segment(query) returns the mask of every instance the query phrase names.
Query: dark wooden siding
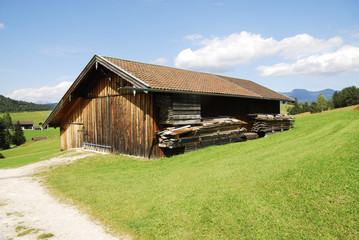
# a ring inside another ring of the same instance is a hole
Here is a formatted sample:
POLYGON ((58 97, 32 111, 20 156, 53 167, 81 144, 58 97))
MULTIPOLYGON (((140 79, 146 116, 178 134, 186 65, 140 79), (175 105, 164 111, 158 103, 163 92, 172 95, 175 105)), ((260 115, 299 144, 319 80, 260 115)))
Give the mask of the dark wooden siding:
POLYGON ((156 93, 155 98, 155 104, 159 118, 159 122, 160 124, 176 126, 191 124, 199 124, 201 121, 201 109, 200 96, 198 95, 187 94, 163 93, 156 93))

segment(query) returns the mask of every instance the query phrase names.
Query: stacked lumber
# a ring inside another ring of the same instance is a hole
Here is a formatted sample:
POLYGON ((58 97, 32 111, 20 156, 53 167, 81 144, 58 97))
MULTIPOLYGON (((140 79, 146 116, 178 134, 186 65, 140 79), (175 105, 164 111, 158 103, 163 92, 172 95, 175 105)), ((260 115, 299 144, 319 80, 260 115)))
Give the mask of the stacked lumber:
POLYGON ((251 130, 252 132, 263 133, 269 133, 280 132, 288 130, 292 128, 293 126, 292 124, 294 120, 294 117, 288 115, 278 114, 275 115, 271 114, 251 114, 247 115, 252 119, 252 126, 251 130))
POLYGON ((199 147, 203 147, 213 145, 220 145, 232 142, 241 141, 239 139, 246 130, 243 125, 247 123, 237 119, 231 118, 207 118, 202 120, 199 125, 187 125, 179 128, 169 127, 162 131, 156 132, 159 142, 159 146, 162 148, 167 148, 171 149, 183 147, 198 149, 199 147))
POLYGON ((49 138, 47 136, 43 136, 41 137, 32 137, 32 140, 35 141, 44 140, 49 138))

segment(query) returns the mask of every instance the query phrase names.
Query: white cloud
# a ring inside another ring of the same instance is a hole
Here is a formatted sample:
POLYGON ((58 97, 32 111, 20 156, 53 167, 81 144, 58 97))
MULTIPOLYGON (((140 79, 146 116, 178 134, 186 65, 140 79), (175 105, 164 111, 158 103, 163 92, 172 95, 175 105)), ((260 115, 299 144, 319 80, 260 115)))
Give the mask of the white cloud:
POLYGON ((0 23, 0 29, 4 29, 5 27, 4 23, 0 23))
POLYGON ((156 59, 152 61, 151 62, 151 63, 161 65, 167 65, 168 62, 166 58, 159 58, 157 59, 156 59))
POLYGON ((347 74, 357 72, 359 72, 359 47, 349 46, 344 46, 334 52, 321 54, 322 55, 316 55, 310 56, 306 58, 300 59, 293 64, 283 63, 276 64, 272 66, 261 66, 256 69, 261 72, 261 76, 276 76, 299 75, 329 75, 347 74))
POLYGON ((71 86, 72 82, 65 81, 55 86, 47 86, 39 88, 33 88, 19 89, 6 96, 13 99, 26 101, 33 102, 58 102, 65 93, 69 88, 71 86))
POLYGON ((307 34, 300 34, 293 37, 286 38, 278 42, 279 54, 280 55, 286 58, 300 58, 304 56, 308 56, 317 53, 325 52, 330 50, 341 45, 343 41, 341 37, 335 37, 328 40, 319 39, 315 39, 315 38, 307 34))
MULTIPOLYGON (((224 72, 232 70, 238 65, 242 65, 249 64, 252 60, 272 56, 281 56, 287 58, 298 58, 312 54, 324 52, 340 45, 343 40, 339 37, 335 37, 328 40, 317 39, 307 34, 301 34, 278 41, 273 38, 264 38, 259 34, 255 34, 244 31, 240 33, 234 33, 226 37, 222 38, 215 37, 211 39, 203 39, 201 42, 201 48, 194 50, 187 48, 179 53, 175 60, 175 66, 181 68, 210 71, 213 72, 224 72)), ((195 38, 187 36, 188 39, 195 38)))

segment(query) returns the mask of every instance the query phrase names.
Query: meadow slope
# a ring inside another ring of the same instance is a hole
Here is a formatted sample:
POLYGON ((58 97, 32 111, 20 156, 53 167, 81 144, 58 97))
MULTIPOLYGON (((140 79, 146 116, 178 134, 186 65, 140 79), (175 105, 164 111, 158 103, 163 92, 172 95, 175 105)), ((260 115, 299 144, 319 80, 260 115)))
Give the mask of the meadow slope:
MULTIPOLYGON (((0 168, 8 168, 17 167, 40 161, 52 156, 56 153, 60 152, 60 132, 59 128, 55 129, 53 128, 49 128, 45 130, 24 130, 24 135, 26 139, 26 143, 22 145, 5 150, 0 150, 0 151, 5 157, 5 159, 0 159, 0 168), (42 137, 43 135, 49 138, 46 140, 36 141, 32 141, 32 137, 42 137)), ((44 122, 47 117, 52 111, 38 111, 36 112, 27 112, 9 113, 13 121, 33 121, 36 127, 40 122, 44 122)), ((1 118, 4 114, 0 114, 1 118)))
POLYGON ((186 154, 156 161, 149 161, 123 156, 111 155, 98 155, 84 159, 70 165, 57 168, 45 174, 45 178, 50 187, 60 195, 70 199, 104 223, 119 233, 128 233, 139 239, 329 239, 357 239, 359 235, 359 163, 359 111, 344 111, 313 115, 297 119, 293 130, 257 140, 220 146, 215 146, 186 154))

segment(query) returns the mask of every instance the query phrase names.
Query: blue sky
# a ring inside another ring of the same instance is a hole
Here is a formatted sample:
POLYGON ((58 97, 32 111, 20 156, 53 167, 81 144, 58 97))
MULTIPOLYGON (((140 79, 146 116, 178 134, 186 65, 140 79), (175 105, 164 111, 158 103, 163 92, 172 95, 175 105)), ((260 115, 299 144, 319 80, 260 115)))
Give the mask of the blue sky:
POLYGON ((0 0, 0 94, 17 99, 36 102, 40 101, 57 102, 94 54, 213 73, 251 80, 277 91, 290 91, 296 88, 304 88, 310 90, 319 90, 327 88, 340 89, 354 85, 359 87, 359 1, 340 0, 336 1, 326 0, 256 1, 194 0, 190 1, 150 0, 117 1, 113 0, 95 1, 65 1, 0 0))

